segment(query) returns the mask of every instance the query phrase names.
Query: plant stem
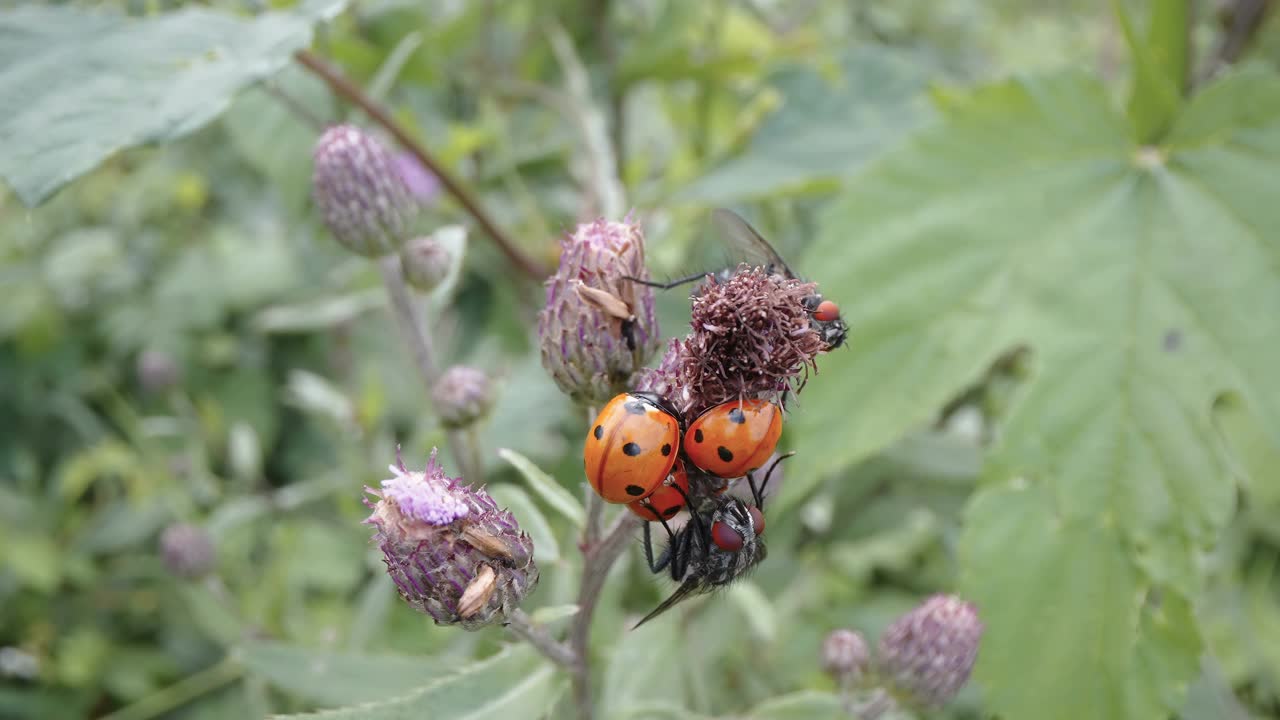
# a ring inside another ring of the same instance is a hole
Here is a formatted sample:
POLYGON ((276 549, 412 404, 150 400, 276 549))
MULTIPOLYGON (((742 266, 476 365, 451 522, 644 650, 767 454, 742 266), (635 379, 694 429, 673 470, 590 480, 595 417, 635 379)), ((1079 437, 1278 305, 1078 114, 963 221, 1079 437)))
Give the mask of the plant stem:
POLYGON ((1265 19, 1272 4, 1271 0, 1235 0, 1229 4, 1229 25, 1222 36, 1216 49, 1203 68, 1199 80, 1204 83, 1225 66, 1235 63, 1243 54, 1256 36, 1265 19))
MULTIPOLYGON (((398 256, 389 255, 379 260, 379 265, 401 336, 412 352, 417 370, 429 395, 440 375, 430 332, 404 280, 398 256)), ((459 430, 447 430, 446 434, 451 453, 458 464, 466 481, 470 483, 482 483, 483 479, 478 462, 478 454, 469 442, 467 434, 459 430)))
POLYGON ((229 654, 218 663, 119 710, 103 717, 99 720, 146 720, 166 714, 174 709, 239 678, 243 672, 243 667, 229 654))
POLYGON ((530 617, 523 610, 517 609, 508 617, 507 628, 515 634, 528 642, 550 660, 571 670, 575 669, 577 665, 577 659, 573 652, 565 645, 551 638, 544 628, 533 623, 530 617))
POLYGON ((569 645, 579 661, 572 679, 575 702, 580 720, 594 720, 595 714, 591 684, 591 663, 589 642, 592 618, 604 583, 613 564, 625 549, 632 532, 641 520, 631 512, 621 511, 600 541, 585 548, 583 575, 577 602, 578 611, 570 631, 569 645))
POLYGON ((389 111, 370 97, 358 86, 324 60, 308 50, 301 50, 294 56, 299 63, 326 82, 335 93, 359 107, 375 122, 387 131, 437 177, 445 189, 456 199, 487 235, 489 235, 512 264, 532 279, 540 281, 552 272, 520 250, 483 209, 474 195, 418 142, 391 115, 389 111))

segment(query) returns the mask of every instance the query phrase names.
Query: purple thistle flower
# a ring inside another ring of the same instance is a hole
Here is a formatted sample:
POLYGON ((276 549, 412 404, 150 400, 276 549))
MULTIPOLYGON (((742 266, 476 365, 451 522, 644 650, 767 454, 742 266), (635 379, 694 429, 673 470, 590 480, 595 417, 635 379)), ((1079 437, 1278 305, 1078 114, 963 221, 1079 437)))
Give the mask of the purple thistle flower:
POLYGON ((440 187, 440 180, 428 169, 410 152, 399 152, 394 155, 394 164, 410 193, 418 202, 426 204, 433 200, 439 193, 440 187))
POLYGON ((658 347, 658 330, 652 288, 630 281, 627 277, 649 279, 644 260, 644 238, 638 224, 600 220, 579 226, 572 236, 562 242, 558 272, 546 281, 546 303, 539 317, 539 336, 543 365, 562 390, 580 404, 599 404, 630 388, 635 374, 658 347))
POLYGON ((378 500, 364 502, 374 511, 365 522, 378 529, 372 539, 380 545, 388 572, 403 599, 417 610, 431 616, 439 625, 459 625, 471 631, 504 619, 536 586, 540 575, 533 559, 534 546, 509 511, 502 510, 483 489, 474 489, 444 474, 433 450, 424 471, 408 471, 401 461, 390 467, 393 477, 381 483, 381 490, 365 489, 378 500))
POLYGON ((884 679, 890 683, 893 689, 918 706, 928 708, 940 707, 953 699, 968 679, 975 663, 983 628, 974 605, 955 596, 938 594, 927 598, 922 604, 895 620, 884 632, 878 646, 877 668, 884 679))
POLYGON ((415 209, 412 195, 390 152, 377 139, 354 126, 345 124, 331 127, 319 138, 314 148, 313 194, 316 205, 327 227, 344 247, 362 256, 379 257, 394 252, 406 238, 415 209))

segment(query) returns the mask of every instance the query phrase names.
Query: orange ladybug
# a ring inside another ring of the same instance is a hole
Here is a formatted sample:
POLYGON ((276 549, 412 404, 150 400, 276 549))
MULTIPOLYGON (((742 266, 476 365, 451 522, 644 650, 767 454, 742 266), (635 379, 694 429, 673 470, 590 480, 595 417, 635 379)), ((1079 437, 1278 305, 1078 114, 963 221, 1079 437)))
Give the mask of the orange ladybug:
POLYGON ((745 399, 725 403, 707 410, 690 425, 684 436, 684 449, 687 456, 698 468, 722 478, 738 478, 762 466, 774 451, 782 431, 782 411, 776 404, 760 399, 745 399))
POLYGON ((682 462, 676 461, 671 473, 659 488, 646 498, 627 504, 628 509, 645 520, 651 522, 671 519, 686 505, 689 489, 689 479, 682 462))
POLYGON ((607 502, 625 504, 647 497, 660 487, 670 474, 680 450, 681 425, 677 412, 658 396, 650 393, 623 393, 614 397, 600 412, 589 430, 584 449, 584 461, 587 478, 594 490, 607 502))

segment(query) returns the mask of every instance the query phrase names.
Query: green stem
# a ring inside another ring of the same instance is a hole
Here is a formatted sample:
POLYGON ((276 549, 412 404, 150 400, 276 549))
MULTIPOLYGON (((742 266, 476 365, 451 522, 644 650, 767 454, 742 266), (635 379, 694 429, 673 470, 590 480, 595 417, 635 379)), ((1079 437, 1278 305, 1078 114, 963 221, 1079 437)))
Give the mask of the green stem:
POLYGON ((239 679, 244 671, 243 666, 229 654, 218 663, 102 718, 99 720, 148 720, 165 714, 201 696, 239 679))

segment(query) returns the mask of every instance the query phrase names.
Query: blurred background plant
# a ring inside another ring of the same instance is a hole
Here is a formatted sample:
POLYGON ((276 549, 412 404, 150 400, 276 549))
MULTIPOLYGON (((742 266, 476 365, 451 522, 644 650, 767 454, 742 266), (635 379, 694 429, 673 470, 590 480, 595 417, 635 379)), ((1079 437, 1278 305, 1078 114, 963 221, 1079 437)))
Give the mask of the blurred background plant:
MULTIPOLYGON (((975 678, 939 716, 1023 718, 1280 718, 1280 325, 1280 211, 1271 188, 1280 168, 1280 28, 1266 1, 1039 3, 1028 0, 397 1, 272 3, 127 1, 0 8, 0 360, 0 718, 242 718, 382 701, 335 717, 383 717, 425 706, 437 717, 566 717, 571 704, 562 672, 497 628, 471 633, 436 626, 398 600, 366 525, 360 487, 379 483, 398 443, 413 468, 437 445, 451 474, 466 466, 533 539, 541 581, 523 607, 539 626, 560 635, 573 613, 581 562, 583 417, 541 368, 536 316, 561 237, 581 222, 635 212, 657 278, 715 267, 703 220, 713 205, 736 207, 846 312, 850 347, 828 356, 789 416, 781 448, 798 451, 769 505, 769 558, 746 582, 631 633, 624 628, 669 592, 630 550, 613 569, 593 623, 603 718, 839 717, 846 706, 822 647, 832 629, 853 629, 875 648, 892 622, 938 590, 975 602, 985 627, 975 678), (415 203, 414 244, 402 252, 442 368, 463 364, 488 376, 483 396, 430 394, 397 332, 378 266, 335 243, 311 201, 312 150, 324 125, 354 122, 387 145, 415 203), (335 68, 390 114, 373 118, 316 67, 335 68), (481 457, 454 457, 448 436, 487 408, 470 432, 481 457), (391 119, 448 174, 433 173, 386 129, 391 119)), ((658 313, 667 338, 688 327, 687 293, 658 293, 658 313)))

